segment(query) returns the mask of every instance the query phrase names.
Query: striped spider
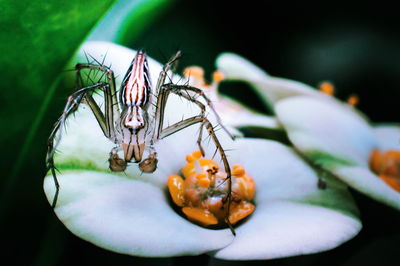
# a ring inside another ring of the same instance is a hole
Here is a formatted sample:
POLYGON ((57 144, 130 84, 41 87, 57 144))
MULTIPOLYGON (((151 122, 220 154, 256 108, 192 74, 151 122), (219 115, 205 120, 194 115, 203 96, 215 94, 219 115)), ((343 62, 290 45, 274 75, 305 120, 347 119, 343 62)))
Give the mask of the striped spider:
MULTIPOLYGON (((213 141, 220 155, 227 175, 226 180, 229 189, 225 198, 229 208, 231 200, 232 189, 231 170, 225 153, 217 137, 213 126, 205 115, 207 104, 214 113, 218 123, 230 135, 220 122, 220 118, 214 109, 211 101, 201 89, 187 85, 177 85, 166 81, 168 72, 181 56, 179 51, 165 64, 161 71, 156 85, 153 89, 146 55, 143 50, 139 50, 130 65, 121 84, 120 89, 117 93, 113 71, 99 62, 95 64, 91 63, 77 64, 75 68, 77 75, 77 90, 69 96, 66 105, 62 114, 55 124, 49 137, 46 161, 47 168, 52 174, 56 189, 52 204, 53 209, 56 205, 60 187, 56 174, 54 155, 58 144, 61 138, 61 129, 69 115, 76 111, 79 105, 83 103, 89 106, 105 136, 116 145, 110 152, 109 165, 111 171, 120 172, 125 170, 129 162, 136 162, 141 171, 149 173, 156 171, 158 160, 154 145, 157 141, 194 124, 201 124, 197 142, 202 155, 205 153, 201 144, 204 127, 213 141), (164 115, 168 97, 171 93, 179 96, 197 105, 201 110, 200 114, 182 120, 167 127, 163 127, 164 115), (105 76, 105 81, 94 82, 89 86, 84 85, 82 74, 83 70, 92 71, 97 71, 105 76), (93 92, 103 91, 104 95, 104 112, 93 98, 93 92), (149 107, 155 104, 155 116, 149 116, 149 107), (144 159, 143 155, 145 150, 149 151, 149 156, 144 159), (122 150, 125 157, 120 158, 117 153, 122 150), (152 97, 156 99, 153 104, 152 97), (202 101, 197 100, 200 96, 202 101)), ((227 216, 225 220, 228 225, 234 232, 227 216)))

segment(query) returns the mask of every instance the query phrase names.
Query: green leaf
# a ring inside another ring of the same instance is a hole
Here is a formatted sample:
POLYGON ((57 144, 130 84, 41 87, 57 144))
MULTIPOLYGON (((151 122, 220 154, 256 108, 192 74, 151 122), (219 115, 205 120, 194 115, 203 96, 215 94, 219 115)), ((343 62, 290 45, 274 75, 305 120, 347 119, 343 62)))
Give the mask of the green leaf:
POLYGON ((83 1, 74 0, 68 1, 16 1, 2 0, 0 4, 2 8, 0 19, 1 30, 0 35, 0 48, 3 53, 0 60, 3 88, 8 88, 1 91, 2 104, 0 108, 0 116, 3 123, 9 125, 8 129, 0 131, 0 138, 3 140, 21 130, 28 132, 45 98, 49 93, 50 88, 56 77, 64 70, 64 66, 74 52, 91 29, 116 0, 97 1, 93 0, 83 1))
POLYGON ((45 149, 45 141, 39 141, 34 149, 29 149, 38 130, 57 86, 57 79, 64 70, 64 66, 74 52, 91 29, 115 1, 109 0, 100 2, 92 0, 82 2, 77 0, 65 1, 46 1, 42 0, 32 1, 18 1, 0 0, 0 5, 2 9, 0 17, 0 48, 3 53, 0 60, 2 88, 0 95, 2 102, 0 109, 0 118, 3 125, 8 125, 0 131, 1 146, 10 152, 5 160, 6 168, 0 170, 6 175, 2 196, 2 202, 10 193, 14 180, 22 166, 27 167, 25 159, 29 151, 31 156, 45 149))

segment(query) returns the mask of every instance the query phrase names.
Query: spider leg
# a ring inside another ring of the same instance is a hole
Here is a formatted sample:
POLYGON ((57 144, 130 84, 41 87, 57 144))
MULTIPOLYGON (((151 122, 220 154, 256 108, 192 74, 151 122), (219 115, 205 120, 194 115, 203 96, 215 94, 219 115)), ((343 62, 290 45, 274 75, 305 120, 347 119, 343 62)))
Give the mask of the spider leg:
MULTIPOLYGON (((228 192, 224 200, 227 204, 227 209, 230 210, 232 199, 232 183, 230 166, 225 153, 215 133, 214 128, 210 121, 202 115, 198 115, 190 118, 185 119, 174 124, 162 130, 159 138, 162 139, 183 129, 189 126, 193 125, 197 123, 201 123, 201 127, 205 127, 212 139, 220 154, 224 167, 227 176, 225 180, 228 182, 228 192)), ((229 220, 229 212, 228 210, 225 216, 225 221, 231 230, 235 236, 235 232, 232 225, 229 220)), ((199 137, 198 141, 201 140, 199 137)))
POLYGON ((210 107, 214 113, 217 119, 217 121, 233 140, 233 137, 222 124, 219 116, 215 110, 210 99, 205 95, 203 91, 197 88, 189 86, 183 86, 171 84, 165 84, 167 73, 182 54, 178 51, 164 66, 159 76, 155 92, 157 98, 155 116, 155 124, 152 141, 153 144, 159 139, 164 138, 189 126, 197 123, 201 123, 199 135, 197 142, 202 153, 204 156, 204 150, 201 144, 203 129, 205 127, 216 146, 219 152, 224 165, 225 171, 227 175, 226 180, 228 183, 228 192, 224 200, 228 205, 228 210, 225 217, 225 221, 234 235, 236 235, 232 225, 229 220, 229 212, 232 200, 232 184, 230 167, 225 153, 216 135, 213 127, 209 120, 205 116, 205 105, 188 94, 188 90, 202 97, 210 107), (201 114, 178 122, 164 129, 163 128, 164 113, 168 97, 171 92, 180 96, 198 105, 201 110, 201 114))
POLYGON ((90 94, 85 94, 85 99, 87 103, 92 110, 103 131, 104 135, 108 138, 116 142, 115 129, 115 121, 119 120, 120 114, 120 110, 118 104, 115 82, 114 74, 112 70, 105 66, 86 63, 87 64, 77 64, 75 68, 76 68, 77 72, 77 84, 78 88, 83 87, 83 83, 82 79, 81 70, 85 69, 96 70, 100 71, 106 74, 106 83, 109 85, 105 87, 104 93, 105 109, 104 116, 98 105, 90 94))
MULTIPOLYGON (((48 140, 48 148, 46 158, 46 162, 47 170, 50 170, 52 174, 56 189, 52 204, 52 207, 55 208, 59 193, 60 186, 56 174, 56 168, 54 162, 54 154, 62 136, 62 130, 60 127, 64 126, 67 118, 78 109, 79 105, 84 102, 89 106, 105 136, 115 142, 117 141, 115 132, 114 121, 119 118, 120 112, 116 95, 114 75, 112 71, 103 65, 85 64, 76 64, 77 76, 77 86, 79 89, 69 96, 66 105, 62 114, 54 125, 48 140), (82 69, 98 70, 104 72, 107 78, 107 82, 98 82, 92 85, 85 87, 82 86, 83 82, 81 72, 82 69), (91 92, 101 88, 104 92, 105 110, 104 115, 101 109, 93 98, 91 92)), ((119 158, 112 154, 110 154, 110 160, 117 161, 119 158)), ((112 162, 110 161, 110 168, 112 162)))
POLYGON ((168 93, 164 90, 162 88, 164 85, 167 75, 168 72, 179 59, 181 55, 181 51, 178 51, 175 55, 171 57, 169 61, 165 64, 161 72, 160 72, 156 87, 155 88, 155 92, 154 92, 157 97, 155 116, 154 120, 155 122, 155 129, 153 135, 153 143, 157 140, 161 129, 163 125, 163 116, 165 105, 166 100, 168 97, 168 93))
POLYGON ((173 56, 170 59, 163 67, 162 71, 160 73, 157 83, 155 92, 156 94, 154 95, 158 95, 161 88, 165 83, 168 71, 173 67, 174 67, 181 56, 181 52, 180 51, 176 51, 178 52, 173 56))
POLYGON ((186 85, 165 84, 164 87, 168 90, 193 102, 197 104, 199 104, 195 101, 195 97, 191 97, 188 92, 192 92, 196 95, 203 98, 214 114, 217 120, 217 122, 226 133, 230 136, 233 141, 235 138, 224 126, 220 117, 216 111, 211 100, 207 97, 203 90, 200 89, 192 86, 186 85), (189 96, 190 99, 189 99, 183 95, 189 96))
MULTIPOLYGON (((106 85, 104 91, 104 98, 105 106, 104 115, 103 113, 93 98, 91 94, 85 94, 85 100, 91 109, 97 120, 102 130, 104 135, 115 143, 118 143, 118 130, 114 127, 116 126, 115 122, 118 121, 121 115, 118 103, 114 73, 109 68, 99 63, 100 65, 87 63, 85 64, 76 64, 77 76, 77 87, 83 87, 83 82, 81 72, 82 69, 97 70, 103 72, 106 76, 106 85)), ((120 158, 117 153, 115 148, 110 152, 109 163, 110 170, 120 172, 125 170, 127 166, 125 160, 120 158)))
MULTIPOLYGON (((61 139, 62 133, 62 129, 61 127, 65 125, 66 120, 71 114, 75 112, 84 99, 85 95, 87 95, 87 92, 92 91, 99 88, 107 87, 108 84, 101 82, 97 82, 99 83, 78 90, 68 97, 66 105, 62 114, 59 118, 54 125, 49 137, 47 145, 48 146, 46 158, 46 162, 47 170, 51 170, 56 188, 56 192, 53 200, 52 207, 55 208, 59 192, 59 184, 56 175, 54 160, 54 155, 57 147, 61 139)), ((97 109, 94 109, 89 105, 95 114, 96 117, 99 122, 100 127, 105 127, 105 120, 104 116, 101 112, 97 114, 95 113, 101 109, 96 105, 97 109)))
MULTIPOLYGON (((205 105, 189 95, 182 89, 187 87, 185 86, 176 86, 162 86, 160 93, 158 96, 157 111, 158 114, 157 118, 161 120, 157 122, 160 127, 155 130, 157 139, 162 139, 181 130, 194 124, 201 123, 200 127, 200 131, 197 143, 203 155, 204 155, 204 150, 201 144, 203 127, 207 130, 213 141, 220 155, 227 175, 226 180, 228 183, 228 192, 224 200, 227 204, 228 211, 230 209, 232 198, 232 183, 230 166, 225 153, 215 133, 214 128, 210 121, 205 116, 205 105), (198 105, 202 114, 185 119, 163 129, 163 125, 164 111, 167 100, 170 93, 173 93, 182 97, 198 105)), ((229 220, 229 211, 226 212, 225 221, 235 236, 235 232, 232 225, 229 220)))
MULTIPOLYGON (((205 117, 206 108, 204 104, 190 96, 180 91, 173 91, 165 89, 164 91, 167 93, 173 93, 182 97, 196 104, 200 109, 201 110, 200 117, 205 117)), ((201 123, 199 131, 199 135, 197 141, 197 143, 202 154, 204 157, 205 153, 204 150, 202 146, 202 139, 203 133, 204 123, 201 123)), ((164 138, 165 136, 164 134, 168 134, 166 136, 168 136, 172 134, 167 131, 164 131, 167 129, 161 129, 162 132, 159 133, 161 133, 160 138, 164 138)), ((170 129, 173 130, 173 128, 170 129)))

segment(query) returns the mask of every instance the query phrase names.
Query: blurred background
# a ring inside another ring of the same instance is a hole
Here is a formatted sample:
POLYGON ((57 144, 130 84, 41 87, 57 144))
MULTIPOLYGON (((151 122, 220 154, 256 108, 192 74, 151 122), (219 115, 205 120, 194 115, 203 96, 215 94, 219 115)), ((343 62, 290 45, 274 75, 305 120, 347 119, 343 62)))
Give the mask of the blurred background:
MULTIPOLYGON (((0 48, 3 53, 0 59, 0 100, 1 136, 0 227, 3 246, 0 253, 4 259, 9 258, 7 265, 79 265, 84 264, 107 265, 241 265, 246 263, 211 259, 206 255, 195 257, 181 257, 161 259, 139 258, 116 254, 96 247, 72 235, 55 216, 42 191, 42 181, 46 171, 44 163, 47 137, 53 124, 63 109, 66 97, 71 93, 71 88, 63 87, 59 81, 68 61, 84 39, 113 41, 135 49, 144 48, 151 57, 163 63, 179 48, 185 54, 179 66, 199 65, 204 67, 209 78, 214 68, 214 59, 221 52, 230 51, 243 55, 273 75, 298 80, 314 86, 325 79, 335 83, 338 98, 344 99, 355 92, 360 98, 359 108, 375 122, 399 122, 398 111, 400 64, 400 35, 396 8, 381 3, 358 5, 341 5, 331 2, 319 5, 295 4, 290 2, 256 1, 172 1, 160 0, 84 1, 24 0, 18 1, 0 0, 0 48)), ((358 236, 336 249, 318 254, 268 261, 247 262, 246 265, 398 265, 398 244, 400 240, 400 213, 352 191, 361 211, 364 228, 358 236)), ((238 98, 246 84, 223 85, 222 92, 238 98)), ((254 95, 245 102, 262 112, 268 112, 254 95)))

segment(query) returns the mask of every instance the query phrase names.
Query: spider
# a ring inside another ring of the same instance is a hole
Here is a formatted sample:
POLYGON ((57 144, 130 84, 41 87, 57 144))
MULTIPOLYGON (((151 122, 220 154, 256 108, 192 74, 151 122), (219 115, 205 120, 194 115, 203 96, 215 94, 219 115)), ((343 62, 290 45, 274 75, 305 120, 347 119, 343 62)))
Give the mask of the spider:
MULTIPOLYGON (((114 72, 108 67, 99 62, 78 64, 75 67, 77 78, 77 90, 69 96, 62 114, 54 125, 48 140, 48 149, 46 159, 47 170, 52 172, 56 190, 51 207, 55 208, 60 188, 57 178, 54 157, 57 146, 61 138, 61 127, 65 124, 67 117, 76 111, 79 105, 83 103, 89 106, 105 136, 117 146, 110 151, 109 160, 109 167, 111 171, 120 172, 125 170, 129 162, 136 162, 142 172, 150 173, 156 171, 158 160, 154 145, 157 141, 166 137, 189 126, 199 123, 200 127, 197 144, 204 157, 204 150, 201 145, 204 127, 213 141, 221 157, 227 177, 228 187, 228 192, 225 198, 228 204, 228 211, 230 206, 232 190, 231 170, 225 153, 217 137, 213 126, 206 116, 206 103, 214 113, 218 123, 229 135, 233 140, 233 137, 224 127, 210 100, 201 89, 187 85, 178 85, 171 82, 167 83, 166 80, 168 73, 181 56, 180 50, 164 65, 160 73, 154 91, 150 77, 149 68, 146 55, 144 50, 139 50, 132 61, 122 81, 120 89, 117 94, 114 72), (171 93, 179 96, 197 105, 201 110, 200 114, 180 121, 164 128, 163 124, 165 109, 168 97, 171 93), (82 70, 98 71, 105 76, 105 81, 99 81, 89 86, 83 86, 82 70), (93 93, 97 91, 104 91, 104 112, 93 98, 93 93), (154 117, 149 115, 149 108, 153 105, 151 97, 156 97, 154 117), (149 150, 149 156, 143 160, 143 154, 145 150, 149 150), (125 158, 120 158, 118 154, 122 150, 125 158), (198 97, 203 98, 203 102, 199 101, 198 97)), ((234 232, 227 216, 226 221, 230 229, 234 232)))

